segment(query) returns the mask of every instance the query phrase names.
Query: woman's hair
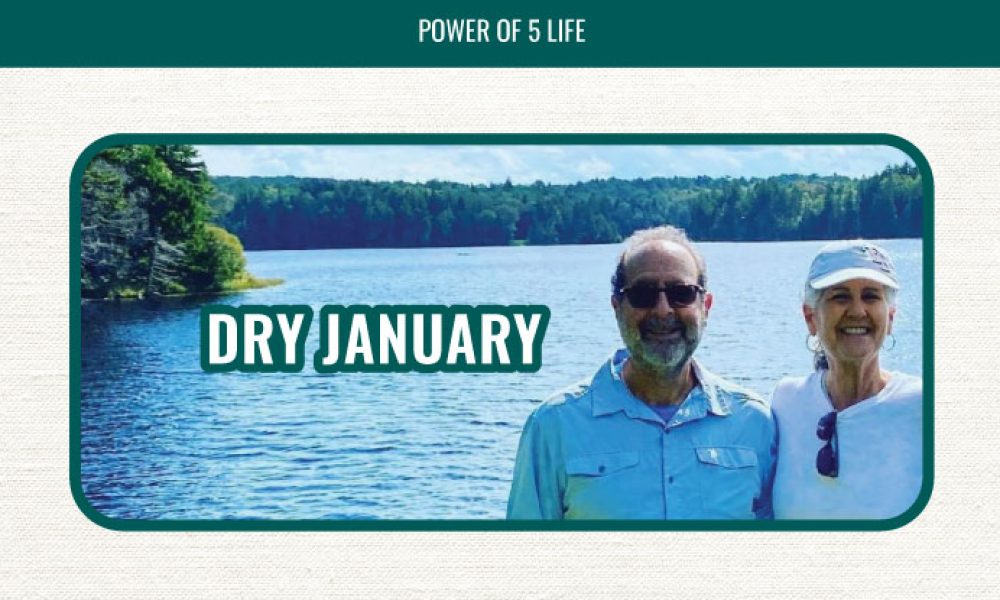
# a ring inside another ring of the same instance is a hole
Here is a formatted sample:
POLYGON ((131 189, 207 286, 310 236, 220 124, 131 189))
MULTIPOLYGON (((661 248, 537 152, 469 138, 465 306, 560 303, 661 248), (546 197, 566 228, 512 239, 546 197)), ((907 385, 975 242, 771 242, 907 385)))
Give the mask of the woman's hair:
MULTIPOLYGON (((823 293, 827 288, 819 289, 815 289, 807 282, 803 291, 803 304, 808 306, 814 310, 816 310, 820 299, 823 293)), ((824 370, 829 368, 829 362, 820 342, 817 347, 814 351, 813 367, 817 370, 824 370)), ((886 302, 889 307, 896 307, 897 290, 888 286, 883 286, 886 302)))

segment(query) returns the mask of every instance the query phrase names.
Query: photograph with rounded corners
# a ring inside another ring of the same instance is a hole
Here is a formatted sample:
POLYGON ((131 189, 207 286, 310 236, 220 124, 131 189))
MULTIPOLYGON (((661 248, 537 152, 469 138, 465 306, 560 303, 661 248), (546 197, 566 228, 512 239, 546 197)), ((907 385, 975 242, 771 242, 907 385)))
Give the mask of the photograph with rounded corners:
POLYGON ((933 479, 933 184, 927 159, 907 141, 890 135, 109 135, 83 150, 70 178, 71 367, 70 484, 83 514, 101 526, 123 530, 889 530, 914 520, 929 500, 933 479))

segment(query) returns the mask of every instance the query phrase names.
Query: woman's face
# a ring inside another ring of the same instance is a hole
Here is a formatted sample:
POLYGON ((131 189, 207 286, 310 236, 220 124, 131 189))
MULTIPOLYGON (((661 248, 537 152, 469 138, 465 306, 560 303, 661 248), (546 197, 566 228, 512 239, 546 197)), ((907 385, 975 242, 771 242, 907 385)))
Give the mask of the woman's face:
POLYGON ((886 336, 891 333, 895 307, 888 305, 885 285, 868 279, 853 279, 822 290, 815 309, 807 305, 803 305, 803 312, 810 334, 817 335, 829 360, 844 363, 863 363, 876 358, 886 336))

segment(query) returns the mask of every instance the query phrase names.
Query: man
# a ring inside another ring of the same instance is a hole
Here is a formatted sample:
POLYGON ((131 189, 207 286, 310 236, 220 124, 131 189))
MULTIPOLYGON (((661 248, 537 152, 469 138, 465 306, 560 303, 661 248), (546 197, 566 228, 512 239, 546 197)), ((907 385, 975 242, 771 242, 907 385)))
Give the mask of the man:
POLYGON ((520 441, 507 513, 508 519, 733 519, 772 518, 770 495, 776 447, 776 431, 769 407, 756 395, 714 375, 692 358, 701 338, 713 299, 705 289, 707 281, 704 260, 682 230, 666 226, 637 232, 627 239, 614 276, 611 302, 626 349, 618 351, 591 380, 552 397, 529 416, 520 441))

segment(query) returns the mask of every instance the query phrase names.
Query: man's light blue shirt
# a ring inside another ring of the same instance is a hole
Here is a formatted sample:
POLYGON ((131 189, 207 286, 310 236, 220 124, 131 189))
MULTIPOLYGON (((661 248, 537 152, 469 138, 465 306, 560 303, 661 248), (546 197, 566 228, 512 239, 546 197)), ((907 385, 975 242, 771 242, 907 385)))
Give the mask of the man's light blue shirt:
POLYGON ((629 392, 619 373, 628 353, 621 349, 589 382, 559 393, 538 407, 529 417, 522 432, 507 511, 507 519, 773 519, 770 495, 777 447, 776 430, 770 409, 758 395, 719 378, 692 361, 698 383, 666 424, 654 410, 629 392))

